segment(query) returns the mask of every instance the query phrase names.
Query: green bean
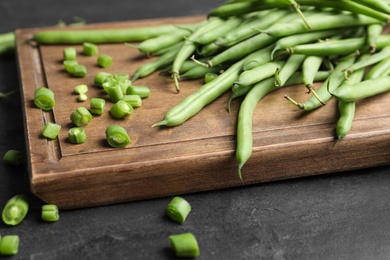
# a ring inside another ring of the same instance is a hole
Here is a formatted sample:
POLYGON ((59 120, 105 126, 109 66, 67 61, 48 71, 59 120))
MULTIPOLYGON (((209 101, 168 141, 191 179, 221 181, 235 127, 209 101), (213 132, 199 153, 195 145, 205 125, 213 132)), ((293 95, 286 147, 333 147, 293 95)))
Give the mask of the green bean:
POLYGON ((387 1, 379 0, 374 1, 370 0, 355 0, 355 2, 357 2, 368 7, 370 7, 384 13, 390 14, 390 7, 388 3, 385 2, 387 1))
POLYGON ((207 44, 199 47, 201 48, 198 51, 197 49, 197 54, 202 56, 202 57, 206 56, 210 56, 222 51, 226 49, 226 47, 219 45, 214 42, 212 42, 207 44))
POLYGON ((369 97, 383 93, 390 90, 390 76, 383 76, 374 79, 366 80, 358 83, 352 84, 344 84, 335 90, 331 92, 330 91, 331 95, 342 101, 347 102, 355 101, 369 97))
POLYGON ((129 87, 128 88, 126 92, 127 95, 137 95, 141 97, 142 99, 146 98, 150 96, 151 92, 149 88, 150 87, 144 86, 135 86, 133 85, 129 87))
POLYGON ((372 55, 367 59, 362 60, 352 65, 344 70, 345 76, 348 77, 348 74, 354 71, 359 69, 364 68, 377 63, 388 57, 390 57, 390 46, 386 46, 388 47, 385 47, 379 52, 372 55))
POLYGON ((238 163, 238 173, 241 180, 242 180, 242 168, 251 156, 252 152, 252 145, 253 141, 252 134, 252 119, 254 110, 260 100, 267 94, 279 88, 274 84, 273 78, 269 78, 256 84, 246 95, 243 101, 240 106, 238 117, 237 128, 236 135, 237 133, 236 148, 236 159, 238 163))
POLYGON ((123 100, 118 100, 110 109, 110 115, 116 119, 122 119, 130 115, 134 112, 134 108, 127 102, 123 100))
POLYGON ((179 223, 183 223, 186 219, 191 210, 191 206, 188 202, 188 201, 181 197, 177 196, 175 196, 170 202, 167 206, 165 210, 167 216, 172 220, 179 223))
POLYGON ((45 204, 47 205, 43 205, 41 209, 41 217, 43 221, 50 222, 55 222, 59 220, 59 214, 58 207, 54 204, 45 204))
POLYGON ((77 94, 81 94, 82 93, 84 94, 88 92, 88 86, 85 84, 82 84, 75 86, 73 91, 77 94))
POLYGON ((55 102, 54 92, 50 89, 45 87, 38 87, 34 92, 34 104, 39 108, 45 111, 53 109, 55 102))
POLYGON ((270 77, 274 75, 276 70, 281 68, 280 67, 284 65, 284 62, 271 62, 264 64, 254 68, 255 69, 247 70, 241 73, 238 79, 235 83, 235 84, 243 86, 252 85, 262 80, 270 77))
POLYGON ((90 110, 91 114, 98 115, 100 115, 104 113, 105 104, 105 100, 103 98, 99 98, 93 97, 95 98, 91 98, 90 103, 90 107, 89 112, 90 110))
POLYGON ((348 11, 355 14, 366 15, 364 16, 370 17, 379 21, 387 23, 390 21, 389 15, 385 13, 376 10, 368 7, 354 1, 346 0, 329 0, 325 1, 321 0, 301 0, 298 2, 302 5, 306 5, 320 7, 324 8, 328 7, 333 8, 337 10, 341 10, 348 11))
POLYGON ((321 103, 325 104, 316 93, 314 89, 314 79, 315 75, 320 68, 321 65, 323 61, 323 57, 319 56, 310 56, 306 57, 302 65, 303 81, 304 84, 311 94, 312 93, 321 103))
POLYGON ((251 59, 248 59, 243 65, 243 70, 250 70, 258 66, 260 66, 269 62, 272 60, 271 57, 271 52, 274 47, 273 46, 272 44, 260 50, 256 51, 257 55, 251 59))
POLYGON ((229 18, 223 23, 218 27, 218 30, 208 31, 198 36, 195 41, 198 44, 204 45, 213 42, 213 41, 229 32, 235 28, 241 23, 242 23, 242 18, 240 17, 233 17, 229 18))
POLYGON ((218 77, 218 74, 217 73, 209 72, 205 74, 204 77, 204 83, 208 83, 212 81, 213 80, 218 77))
POLYGON ((264 15, 264 16, 254 20, 253 22, 247 23, 235 29, 223 36, 216 39, 214 43, 218 46, 222 45, 223 46, 231 46, 258 34, 260 33, 259 29, 264 29, 268 27, 276 22, 282 17, 287 14, 288 10, 281 10, 277 9, 275 10, 264 15))
POLYGON ((84 30, 61 30, 45 31, 39 32, 33 35, 32 40, 42 44, 81 44, 85 42, 89 42, 97 44, 100 43, 115 43, 138 42, 167 33, 176 31, 178 27, 177 25, 161 25, 157 26, 153 26, 134 28, 127 29, 91 30, 88 29, 84 30))
POLYGON ((5 224, 13 226, 17 225, 24 219, 28 212, 29 208, 29 206, 28 201, 26 196, 22 194, 19 194, 14 196, 6 202, 6 204, 3 209, 2 214, 2 219, 5 224))
POLYGON ((372 79, 382 76, 386 76, 387 75, 390 68, 390 57, 388 57, 384 59, 371 67, 365 76, 365 80, 372 79))
POLYGON ((4 33, 0 34, 0 57, 5 56, 6 56, 15 52, 15 36, 13 32, 6 32, 8 33, 4 33))
POLYGON ((87 136, 85 130, 81 127, 73 127, 69 129, 68 134, 68 140, 73 144, 81 144, 85 142, 87 138, 87 136))
POLYGON ((103 68, 107 68, 111 66, 113 62, 113 58, 110 56, 106 54, 102 54, 98 56, 97 62, 99 66, 103 68))
POLYGON ((198 67, 195 67, 182 74, 181 75, 180 77, 184 79, 198 79, 202 78, 208 73, 216 73, 220 74, 220 72, 224 70, 227 66, 206 67, 201 66, 196 66, 198 67))
POLYGON ((113 78, 112 74, 107 72, 102 71, 97 74, 96 75, 94 79, 95 86, 96 85, 100 87, 103 87, 103 83, 113 78))
POLYGON ((117 125, 111 125, 106 128, 106 138, 108 143, 111 147, 118 148, 123 148, 127 146, 131 141, 126 129, 121 126, 117 125))
POLYGON ((84 107, 79 107, 73 111, 72 112, 70 116, 70 120, 77 126, 84 126, 88 124, 92 119, 92 116, 88 109, 87 109, 84 107))
POLYGON ((131 81, 133 82, 140 78, 142 78, 148 76, 153 73, 157 70, 173 62, 173 61, 178 53, 178 49, 182 47, 184 43, 179 43, 175 44, 176 48, 169 51, 164 54, 153 61, 140 66, 135 72, 133 76, 131 81))
POLYGON ((73 74, 74 70, 74 66, 78 64, 79 63, 75 60, 64 60, 63 63, 66 73, 67 72, 71 74, 73 74))
POLYGON ((358 15, 346 14, 338 14, 323 16, 312 16, 308 17, 308 22, 311 26, 311 29, 309 29, 300 21, 294 21, 282 23, 278 23, 274 25, 263 31, 263 32, 271 36, 280 38, 291 35, 300 34, 300 33, 317 31, 341 28, 379 23, 378 20, 362 15, 358 15))
POLYGON ((87 74, 87 70, 85 65, 77 64, 73 66, 73 70, 72 75, 74 75, 76 77, 85 77, 87 74))
POLYGON ((76 49, 72 47, 68 47, 63 50, 63 56, 64 60, 76 60, 77 55, 76 50, 76 49))
POLYGON ((123 101, 129 104, 131 107, 136 108, 141 107, 142 105, 142 100, 140 96, 138 95, 124 95, 124 96, 121 101, 123 101))
POLYGON ((88 56, 92 56, 97 55, 99 51, 97 45, 93 43, 88 42, 84 42, 83 45, 83 53, 88 56))
POLYGON ((305 55, 296 54, 292 54, 281 68, 282 69, 277 69, 275 73, 275 85, 279 87, 282 87, 293 74, 300 68, 306 57, 305 55))
POLYGON ((275 43, 275 46, 272 52, 271 57, 274 58, 274 55, 277 51, 289 48, 294 46, 313 42, 323 38, 331 36, 340 34, 341 32, 345 31, 345 28, 341 29, 333 29, 321 31, 317 31, 309 32, 293 35, 287 36, 280 39, 275 43))
POLYGON ((103 83, 103 87, 104 91, 108 94, 109 99, 113 102, 116 102, 122 99, 124 94, 122 88, 118 82, 116 81, 108 81, 103 83))
MULTIPOLYGON (((334 145, 348 134, 349 131, 351 130, 355 112, 356 104, 354 101, 350 102, 338 101, 338 109, 340 116, 337 122, 336 129, 336 135, 337 139, 334 143, 334 145)), ((348 80, 344 80, 343 84, 354 84, 362 81, 364 77, 365 72, 365 68, 357 70, 351 74, 348 80)), ((362 56, 359 61, 365 60, 370 56, 367 54, 362 56)))
POLYGON ((17 92, 17 90, 12 90, 7 92, 3 93, 5 92, 0 92, 0 100, 2 99, 6 99, 8 98, 17 92))
POLYGON ((200 255, 199 247, 195 236, 191 233, 181 233, 183 234, 170 235, 169 238, 170 243, 177 257, 196 257, 200 255))
POLYGON ((24 155, 21 151, 13 149, 10 149, 3 155, 2 162, 6 164, 13 165, 19 165, 23 164, 24 160, 24 155))
MULTIPOLYGON (((345 39, 328 41, 316 43, 298 45, 287 49, 286 52, 290 53, 311 55, 326 56, 332 55, 336 55, 340 56, 347 55, 356 51, 364 52, 368 49, 366 45, 366 38, 351 38, 349 39, 345 39)), ((383 35, 377 38, 377 50, 381 49, 390 44, 390 35, 383 35)))
POLYGON ((207 20, 207 23, 201 26, 194 31, 188 38, 186 38, 183 45, 179 50, 173 62, 171 74, 174 81, 177 92, 181 91, 180 90, 178 80, 179 82, 179 78, 180 68, 185 60, 186 60, 193 54, 197 47, 196 41, 199 36, 209 31, 214 29, 224 23, 223 19, 216 18, 207 20))
POLYGON ((18 235, 7 235, 3 237, 2 237, 0 241, 0 254, 3 255, 15 255, 18 253, 20 240, 18 235))
POLYGON ((55 139, 58 135, 61 129, 61 125, 56 124, 51 122, 47 122, 42 131, 42 135, 47 138, 51 139, 55 139))
POLYGON ((312 96, 307 100, 303 102, 297 102, 285 94, 285 98, 295 105, 301 109, 305 111, 310 111, 322 106, 323 104, 320 100, 326 103, 326 102, 330 100, 332 96, 329 92, 334 90, 340 86, 345 79, 343 74, 343 70, 353 64, 355 60, 356 56, 352 56, 348 55, 346 58, 341 60, 336 66, 329 76, 316 91, 319 98, 312 96))
POLYGON ((376 43, 378 38, 381 34, 383 30, 384 26, 383 24, 372 24, 367 26, 367 43, 369 47, 371 53, 375 53, 376 51, 376 43))

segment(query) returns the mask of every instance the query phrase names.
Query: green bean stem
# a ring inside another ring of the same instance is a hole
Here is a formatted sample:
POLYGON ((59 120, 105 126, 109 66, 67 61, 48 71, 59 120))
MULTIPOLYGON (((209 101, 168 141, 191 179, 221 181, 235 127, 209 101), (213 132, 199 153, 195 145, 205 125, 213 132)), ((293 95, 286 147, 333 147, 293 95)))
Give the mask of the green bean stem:
POLYGON ((309 56, 307 57, 306 57, 302 65, 303 81, 304 84, 309 91, 313 95, 323 104, 326 104, 319 97, 314 89, 314 81, 315 75, 319 69, 323 61, 323 57, 319 56, 309 56))

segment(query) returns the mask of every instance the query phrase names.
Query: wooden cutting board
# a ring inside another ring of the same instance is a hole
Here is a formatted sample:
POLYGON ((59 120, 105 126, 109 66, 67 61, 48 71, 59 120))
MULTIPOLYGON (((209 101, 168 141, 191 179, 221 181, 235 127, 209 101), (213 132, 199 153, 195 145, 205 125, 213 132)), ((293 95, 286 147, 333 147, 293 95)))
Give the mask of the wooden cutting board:
MULTIPOLYGON (((106 113, 96 117, 84 128, 88 137, 85 143, 78 145, 70 144, 67 139, 67 133, 72 124, 69 118, 72 111, 79 106, 89 107, 89 100, 83 103, 77 102, 77 96, 72 93, 74 86, 86 83, 89 87, 88 97, 103 96, 102 89, 93 85, 94 76, 101 71, 132 74, 140 65, 153 60, 124 44, 99 44, 99 51, 114 57, 114 64, 108 69, 97 68, 96 57, 82 56, 80 44, 74 46, 78 52, 78 62, 87 66, 88 73, 85 78, 70 77, 63 69, 62 61, 64 45, 40 46, 30 42, 21 43, 31 37, 34 32, 56 28, 19 29, 16 33, 18 44, 17 48, 20 76, 31 191, 44 202, 57 204, 61 208, 80 208, 232 187, 271 181, 385 165, 390 163, 390 92, 358 103, 353 129, 345 139, 333 147, 335 125, 338 116, 335 100, 312 113, 304 113, 284 99, 282 95, 287 94, 299 100, 308 99, 304 86, 283 88, 265 97, 257 107, 254 116, 253 134, 254 144, 252 157, 243 168, 243 182, 238 177, 235 156, 235 131, 239 100, 233 102, 231 112, 227 112, 228 93, 205 108, 197 115, 178 127, 166 128, 150 127, 162 119, 166 111, 202 85, 202 80, 181 82, 181 91, 178 95, 169 76, 156 74, 137 81, 133 85, 148 85, 153 93, 130 117, 123 120, 114 120, 108 113, 111 103, 107 102, 106 113), (128 130, 132 143, 122 150, 109 147, 105 139, 105 128, 111 124, 120 124, 128 130), (56 93, 56 105, 52 112, 43 112, 33 105, 34 91, 39 86, 48 87, 56 93), (57 140, 48 140, 40 135, 45 122, 54 122, 63 126, 57 140)), ((198 21, 205 17, 182 17, 175 18, 87 25, 79 29, 112 29, 177 23, 190 23, 198 21)))

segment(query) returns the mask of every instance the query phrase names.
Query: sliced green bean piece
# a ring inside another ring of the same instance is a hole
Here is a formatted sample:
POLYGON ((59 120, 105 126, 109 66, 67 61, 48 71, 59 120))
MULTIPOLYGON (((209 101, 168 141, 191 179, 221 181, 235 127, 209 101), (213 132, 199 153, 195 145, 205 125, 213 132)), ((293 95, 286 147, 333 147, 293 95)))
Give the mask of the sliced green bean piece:
POLYGON ((97 86, 102 87, 103 87, 103 83, 104 83, 112 79, 113 77, 111 73, 105 72, 102 71, 102 72, 97 73, 94 79, 94 82, 97 86))
POLYGON ((128 145, 131 141, 129 136, 126 130, 122 126, 116 125, 111 125, 106 128, 106 137, 109 145, 115 148, 122 148, 128 145))
POLYGON ((149 97, 151 93, 150 88, 146 86, 134 86, 132 85, 127 88, 126 94, 129 95, 137 95, 141 97, 143 99, 149 97))
POLYGON ((80 93, 78 99, 76 99, 80 102, 83 102, 87 100, 88 98, 88 96, 84 93, 80 93))
POLYGON ((39 108, 46 111, 49 110, 51 110, 54 106, 55 104, 54 93, 51 89, 44 87, 38 87, 34 92, 34 104, 39 108))
POLYGON ((170 243, 177 257, 196 257, 200 255, 200 251, 199 248, 198 243, 195 236, 191 233, 181 233, 183 234, 170 235, 169 238, 170 243))
POLYGON ((19 246, 20 240, 18 235, 5 235, 7 236, 3 236, 0 241, 0 255, 15 255, 17 254, 19 250, 19 246))
POLYGON ((88 42, 84 42, 83 45, 83 53, 88 56, 93 56, 98 54, 99 52, 97 45, 93 43, 88 42))
POLYGON ((105 100, 103 98, 99 98, 93 97, 95 98, 91 98, 90 103, 90 112, 93 114, 98 115, 102 115, 104 112, 105 104, 105 100))
POLYGON ((70 118, 73 123, 78 127, 87 125, 92 119, 92 116, 88 109, 84 107, 79 107, 71 113, 70 118))
POLYGON ((17 225, 24 219, 27 214, 29 207, 28 201, 26 196, 22 194, 18 194, 8 200, 2 212, 2 219, 5 224, 13 226, 17 225))
POLYGON ((138 95, 124 95, 124 96, 121 101, 123 101, 129 104, 131 107, 136 108, 141 107, 142 105, 142 100, 140 96, 138 95))
POLYGON ((2 57, 10 55, 15 53, 15 36, 14 32, 6 32, 8 33, 4 33, 0 34, 0 57, 2 57))
POLYGON ((79 84, 81 85, 76 85, 78 86, 74 87, 74 92, 77 94, 84 94, 88 92, 88 86, 85 84, 79 84))
POLYGON ((79 63, 75 60, 64 60, 63 63, 64 67, 66 71, 67 72, 71 74, 75 73, 74 72, 74 66, 78 64, 79 63))
POLYGON ((110 112, 111 116, 117 119, 122 119, 130 115, 134 112, 134 109, 129 103, 122 100, 119 100, 111 107, 110 112))
POLYGON ((110 56, 106 54, 102 54, 98 56, 97 62, 99 66, 103 68, 107 68, 111 66, 113 62, 113 58, 110 56))
POLYGON ((120 84, 116 81, 108 81, 103 83, 103 87, 106 93, 108 94, 109 98, 112 102, 116 102, 122 99, 124 94, 123 95, 123 90, 120 84))
POLYGON ((188 201, 183 198, 179 196, 175 196, 166 207, 165 211, 168 217, 172 220, 179 223, 183 223, 186 219, 191 210, 191 206, 188 202, 188 201))
POLYGON ((41 217, 43 221, 50 222, 55 222, 59 220, 59 212, 58 207, 54 204, 45 204, 47 205, 43 205, 41 211, 41 217))
POLYGON ((68 132, 68 137, 69 141, 73 144, 81 144, 85 142, 87 138, 87 136, 85 130, 81 127, 72 127, 74 128, 70 128, 68 132))
POLYGON ((24 163, 24 153, 18 150, 10 149, 3 155, 2 162, 6 164, 13 165, 20 165, 24 163))
POLYGON ((47 122, 42 131, 42 135, 47 138, 52 139, 58 138, 57 137, 61 129, 61 125, 56 124, 51 122, 47 122))
POLYGON ((63 50, 63 56, 64 60, 76 60, 77 54, 76 49, 72 47, 68 47, 63 50))
POLYGON ((77 64, 73 66, 73 70, 72 74, 76 77, 85 77, 87 75, 87 71, 86 66, 79 64, 77 64))

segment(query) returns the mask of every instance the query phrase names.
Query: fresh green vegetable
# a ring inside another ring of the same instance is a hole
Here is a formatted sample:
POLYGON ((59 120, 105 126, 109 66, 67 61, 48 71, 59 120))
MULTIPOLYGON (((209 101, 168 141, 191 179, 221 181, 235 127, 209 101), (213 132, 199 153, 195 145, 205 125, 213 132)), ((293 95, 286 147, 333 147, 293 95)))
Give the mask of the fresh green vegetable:
POLYGON ((55 102, 54 92, 50 89, 45 87, 38 87, 34 92, 34 104, 39 108, 46 111, 49 110, 53 109, 55 102))
POLYGON ((84 42, 83 45, 83 53, 88 56, 94 56, 98 54, 99 52, 97 45, 93 43, 88 42, 84 42))
POLYGON ((141 97, 142 99, 146 98, 150 96, 151 92, 149 88, 150 87, 144 86, 134 86, 132 85, 127 88, 126 94, 129 95, 137 95, 141 97))
POLYGON ((42 131, 42 135, 47 138, 51 139, 55 139, 58 135, 61 129, 61 125, 56 124, 51 122, 47 122, 42 131))
POLYGON ((110 56, 105 54, 101 54, 100 56, 99 54, 97 61, 99 66, 103 68, 107 68, 111 66, 113 62, 113 58, 110 56))
POLYGON ((77 64, 73 66, 73 70, 72 75, 74 75, 76 77, 85 77, 87 74, 87 70, 85 65, 77 64))
POLYGON ((72 127, 74 128, 70 128, 68 132, 68 137, 69 141, 73 144, 81 144, 85 142, 87 138, 87 137, 86 133, 84 129, 80 127, 72 127))
POLYGON ((104 83, 108 81, 112 80, 113 77, 111 73, 105 72, 101 71, 103 72, 100 72, 95 76, 94 81, 95 84, 100 87, 103 87, 103 83, 104 83))
POLYGON ((74 72, 74 66, 79 64, 78 63, 76 60, 64 60, 63 63, 66 73, 67 71, 69 74, 73 74, 74 72))
POLYGON ((28 201, 26 196, 22 194, 18 194, 20 195, 15 195, 15 196, 8 200, 2 212, 2 219, 5 224, 13 226, 17 225, 24 219, 27 214, 29 207, 28 201))
POLYGON ((81 84, 79 85, 78 85, 74 88, 74 92, 78 94, 84 94, 88 92, 88 86, 85 84, 81 84))
POLYGON ((110 100, 113 102, 117 102, 122 99, 124 95, 123 90, 120 84, 116 81, 108 81, 103 83, 103 87, 105 91, 108 95, 110 100))
POLYGON ((83 102, 87 100, 88 98, 88 96, 84 93, 80 93, 78 99, 79 102, 83 102))
POLYGON ((134 112, 134 108, 127 102, 122 100, 119 100, 111 107, 110 112, 111 116, 117 119, 122 119, 130 115, 134 112))
POLYGON ((18 253, 20 240, 18 235, 5 235, 7 236, 3 236, 0 241, 0 255, 7 255, 12 256, 10 255, 15 255, 18 253))
POLYGON ((24 160, 24 155, 21 151, 12 149, 9 149, 4 155, 2 159, 2 162, 6 164, 13 165, 19 165, 23 164, 24 160))
POLYGON ((136 108, 140 107, 142 104, 142 100, 140 96, 138 95, 124 95, 124 96, 121 101, 123 101, 129 104, 131 107, 136 108))
POLYGON ((88 109, 84 107, 79 107, 73 111, 72 112, 70 116, 71 121, 77 126, 84 126, 88 124, 92 119, 92 116, 88 109))
POLYGON ((105 100, 102 98, 91 98, 90 103, 90 112, 93 114, 98 115, 102 115, 104 112, 105 104, 105 100))
POLYGON ((198 243, 195 236, 191 233, 184 233, 180 234, 170 235, 169 238, 170 243, 177 257, 196 257, 200 255, 200 251, 199 248, 198 243))
POLYGON ((50 222, 55 222, 59 220, 59 211, 57 206, 53 204, 45 204, 47 205, 43 205, 41 211, 41 217, 43 221, 50 222))
POLYGON ((166 207, 165 211, 168 217, 172 220, 179 223, 183 223, 186 219, 191 210, 191 205, 183 198, 179 196, 175 196, 166 207))
POLYGON ((76 49, 72 47, 68 47, 63 50, 63 56, 64 60, 76 60, 77 54, 76 49))
POLYGON ((218 77, 218 74, 211 72, 209 72, 205 74, 204 77, 204 82, 207 83, 211 82, 213 80, 218 77))
POLYGON ((126 129, 121 126, 117 125, 111 125, 106 128, 106 138, 107 140, 109 145, 115 148, 123 148, 127 146, 131 141, 126 129))

